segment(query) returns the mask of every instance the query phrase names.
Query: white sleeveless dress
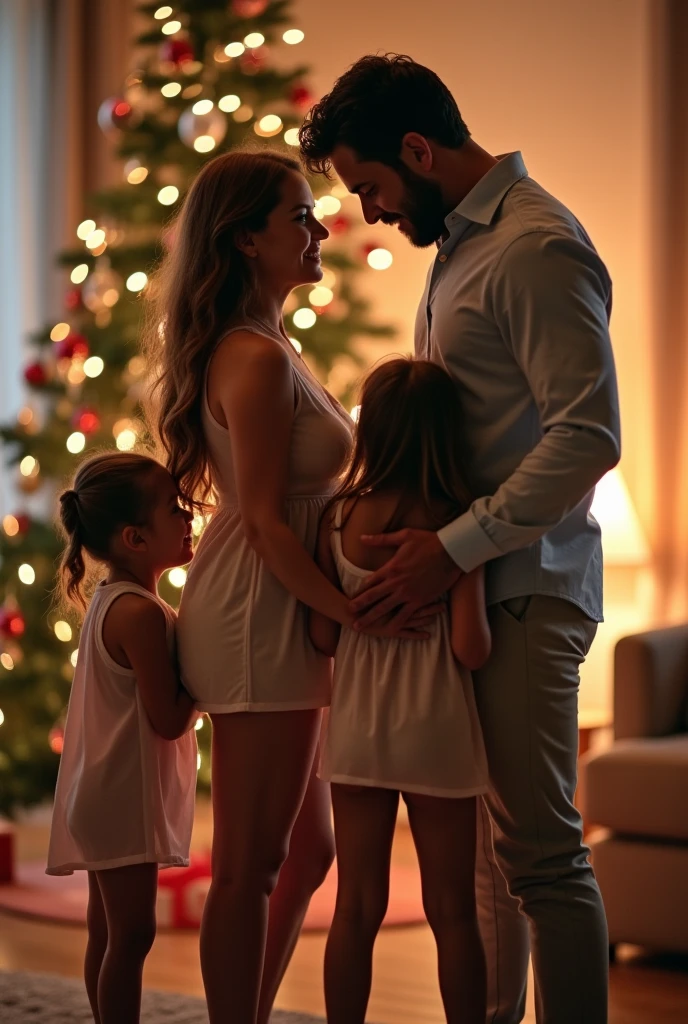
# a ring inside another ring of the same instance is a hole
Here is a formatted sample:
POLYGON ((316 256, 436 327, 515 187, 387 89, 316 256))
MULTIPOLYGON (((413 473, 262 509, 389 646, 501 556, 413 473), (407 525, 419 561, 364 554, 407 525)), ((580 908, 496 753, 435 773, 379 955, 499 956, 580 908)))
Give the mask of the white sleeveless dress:
MULTIPOLYGON (((467 797, 487 792, 488 776, 486 756, 475 702, 471 674, 456 662, 450 645, 450 620, 447 608, 429 628, 430 636, 427 640, 380 639, 343 628, 335 657, 335 667, 331 705, 324 719, 319 774, 322 779, 337 783, 378 787, 439 797, 467 797)), ((343 554, 341 537, 342 501, 336 506, 331 544, 342 588, 346 595, 353 598, 370 572, 353 564, 343 554)))
POLYGON ((159 604, 165 614, 169 649, 174 654, 175 613, 166 603, 133 582, 101 583, 96 589, 82 627, 78 657, 69 704, 56 789, 46 873, 58 875, 69 874, 78 869, 99 870, 149 862, 165 866, 188 866, 197 773, 197 748, 194 728, 175 741, 165 740, 154 731, 144 707, 133 671, 115 663, 104 646, 102 632, 104 619, 113 602, 124 593, 136 593, 159 604))
MULTIPOLYGON (((331 662, 310 643, 307 627, 307 609, 274 576, 245 538, 239 509, 229 431, 214 419, 204 392, 201 420, 211 456, 213 482, 219 497, 219 506, 201 537, 181 598, 177 635, 182 678, 200 710, 213 713, 312 709, 328 705, 331 694, 331 662)), ((288 340, 262 323, 247 322, 235 325, 228 334, 242 329, 271 339, 287 350, 292 365, 295 410, 292 428, 288 490, 285 509, 287 523, 310 554, 314 555, 321 514, 334 488, 350 448, 352 429, 351 418, 313 377, 288 340)))

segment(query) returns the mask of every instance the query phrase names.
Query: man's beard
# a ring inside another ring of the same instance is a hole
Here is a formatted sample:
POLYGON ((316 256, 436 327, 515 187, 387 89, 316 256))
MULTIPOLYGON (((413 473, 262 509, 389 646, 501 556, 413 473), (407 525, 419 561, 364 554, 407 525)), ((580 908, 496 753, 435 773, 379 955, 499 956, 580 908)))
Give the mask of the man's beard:
POLYGON ((447 214, 440 187, 436 182, 429 181, 416 174, 405 165, 401 164, 395 168, 404 183, 404 193, 398 214, 384 214, 381 218, 385 224, 396 224, 402 216, 411 227, 410 231, 404 232, 415 247, 424 248, 434 244, 446 229, 445 218, 447 214))

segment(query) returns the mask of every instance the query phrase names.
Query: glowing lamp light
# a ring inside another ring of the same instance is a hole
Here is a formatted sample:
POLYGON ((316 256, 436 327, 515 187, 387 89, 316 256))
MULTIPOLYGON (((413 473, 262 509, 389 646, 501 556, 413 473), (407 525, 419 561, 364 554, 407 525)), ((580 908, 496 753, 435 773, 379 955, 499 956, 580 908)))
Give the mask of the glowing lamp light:
POLYGON ((71 653, 70 657, 70 661, 73 667, 76 667, 77 662, 78 658, 78 648, 71 653))
POLYGON ((164 34, 169 35, 173 35, 181 29, 181 22, 177 20, 172 20, 163 25, 161 30, 164 34))
POLYGON ((177 200, 179 196, 179 190, 176 186, 168 185, 161 188, 157 196, 157 201, 166 206, 173 205, 177 200))
POLYGON ((34 413, 30 406, 26 406, 21 408, 17 415, 17 419, 20 424, 26 427, 30 425, 34 418, 34 413))
POLYGON ((175 82, 170 82, 162 86, 160 91, 163 96, 167 98, 172 98, 178 95, 182 89, 182 84, 175 82))
POLYGON ((331 191, 332 195, 341 199, 349 197, 350 195, 347 188, 342 183, 338 183, 333 186, 331 191))
POLYGON ((4 722, 5 718, 4 714, 0 708, 0 727, 4 722))
POLYGON ((148 280, 147 275, 143 272, 135 272, 128 277, 126 283, 127 289, 133 292, 140 292, 145 286, 148 280))
POLYGON ((352 408, 350 412, 351 419, 355 422, 358 422, 359 417, 360 413, 360 404, 352 408))
POLYGON ((205 524, 205 520, 202 516, 196 515, 192 521, 192 532, 194 536, 198 537, 202 532, 205 524))
POLYGON ((252 49, 260 48, 265 42, 265 37, 259 32, 251 32, 243 40, 245 47, 252 49))
POLYGON ((187 573, 185 569, 181 567, 175 567, 168 572, 168 578, 173 587, 179 588, 183 587, 186 581, 187 573))
POLYGON ((238 109, 241 105, 241 100, 239 96, 234 94, 229 94, 220 98, 218 102, 218 108, 224 112, 228 113, 232 113, 238 109))
POLYGON ((72 638, 73 633, 70 624, 63 620, 58 620, 54 626, 54 632, 58 640, 65 642, 69 642, 72 638))
POLYGON ((104 362, 99 356, 90 356, 83 364, 83 371, 85 375, 90 378, 95 378, 103 372, 104 366, 104 362))
POLYGON ((299 136, 297 128, 291 128, 284 132, 284 139, 287 144, 291 146, 299 146, 299 136))
POLYGON ((88 275, 89 272, 89 268, 87 264, 83 263, 76 266, 72 271, 70 277, 71 282, 75 284, 79 284, 83 282, 88 275))
POLYGON ((18 576, 21 582, 27 585, 33 584, 35 580, 35 572, 32 566, 27 563, 24 563, 18 567, 18 576))
POLYGON ((199 730, 203 727, 204 721, 202 717, 199 717, 196 721, 194 727, 196 731, 201 731, 199 730))
POLYGON ((292 337, 288 337, 290 342, 296 351, 299 355, 302 351, 302 346, 301 342, 296 339, 292 337))
POLYGON ((26 456, 21 460, 19 468, 22 476, 36 476, 39 470, 39 462, 32 456, 26 456))
POLYGON ((224 51, 227 56, 231 58, 235 58, 241 56, 245 50, 244 44, 240 42, 232 42, 225 47, 224 51))
POLYGON ((194 148, 197 152, 204 153, 212 151, 216 145, 215 139, 209 135, 202 135, 195 139, 193 144, 194 148))
POLYGON ((247 104, 242 104, 233 114, 234 120, 238 123, 243 123, 249 121, 253 116, 253 108, 247 104))
POLYGON ((5 534, 9 537, 15 537, 19 532, 20 527, 18 521, 14 515, 6 515, 3 519, 3 523, 2 523, 5 534))
POLYGON ((199 771, 201 767, 202 763, 201 753, 197 751, 197 771, 199 771))
POLYGON ((62 322, 55 325, 50 332, 50 337, 52 341, 57 342, 61 341, 69 335, 70 331, 70 324, 62 322))
POLYGON ((615 467, 600 480, 596 487, 591 512, 601 527, 604 563, 608 565, 640 566, 648 564, 651 555, 648 543, 634 507, 625 481, 619 469, 615 467))
POLYGON ((280 117, 273 114, 263 116, 260 120, 254 124, 254 130, 259 136, 266 137, 270 137, 275 135, 281 131, 282 127, 282 121, 280 117))
POLYGON ((341 208, 341 201, 333 195, 325 195, 318 200, 318 206, 319 208, 325 216, 330 216, 339 212, 341 208))
POLYGON ((134 185, 142 183, 147 177, 149 172, 147 168, 143 166, 133 168, 127 175, 127 182, 134 185))
POLYGON ((311 305, 317 307, 324 307, 333 301, 334 294, 330 288, 323 286, 316 286, 309 294, 308 298, 311 305))
POLYGON ((128 428, 121 431, 116 438, 116 446, 121 451, 128 451, 133 449, 137 440, 137 434, 131 429, 128 428))
POLYGON ((119 291, 115 288, 108 288, 102 295, 102 303, 108 309, 113 307, 119 299, 119 291))
POLYGON ((163 6, 154 11, 154 18, 158 20, 163 20, 167 18, 172 14, 173 8, 170 6, 163 6))
POLYGON ((299 29, 291 29, 284 32, 282 37, 284 42, 290 45, 295 45, 303 41, 305 37, 304 32, 299 29))
POLYGON ((85 374, 83 368, 83 364, 79 361, 75 359, 70 366, 67 375, 68 382, 73 385, 80 385, 85 379, 85 374))
POLYGON ((75 431, 67 437, 66 446, 68 451, 73 454, 77 454, 84 450, 86 440, 85 435, 80 431, 75 431))
POLYGON ((393 256, 387 249, 381 248, 375 248, 367 255, 367 261, 370 267, 376 270, 384 270, 389 268, 393 262, 393 256))
POLYGON ((303 307, 296 310, 292 317, 293 322, 298 329, 307 329, 312 327, 318 318, 314 310, 306 307, 303 307))
POLYGON ((4 652, 0 656, 0 664, 8 671, 12 671, 14 668, 14 661, 8 653, 4 652))
POLYGON ((91 219, 86 219, 79 224, 76 231, 78 239, 85 241, 96 228, 96 222, 91 219))
POLYGON ((90 233, 85 242, 86 247, 92 250, 98 249, 105 242, 106 238, 104 230, 100 229, 96 229, 90 233))
POLYGON ((213 101, 209 99, 203 99, 196 102, 192 107, 193 113, 197 115, 206 115, 213 109, 214 105, 213 101))

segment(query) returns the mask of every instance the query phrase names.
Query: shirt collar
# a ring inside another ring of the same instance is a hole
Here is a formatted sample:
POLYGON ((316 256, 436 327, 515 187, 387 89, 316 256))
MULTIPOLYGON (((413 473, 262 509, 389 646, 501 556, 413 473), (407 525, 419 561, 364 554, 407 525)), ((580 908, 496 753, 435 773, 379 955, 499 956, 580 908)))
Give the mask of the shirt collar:
POLYGON ((445 219, 446 226, 450 233, 462 222, 468 221, 486 225, 490 224, 502 200, 514 183, 528 174, 521 153, 516 151, 497 156, 498 163, 485 173, 458 205, 445 219))

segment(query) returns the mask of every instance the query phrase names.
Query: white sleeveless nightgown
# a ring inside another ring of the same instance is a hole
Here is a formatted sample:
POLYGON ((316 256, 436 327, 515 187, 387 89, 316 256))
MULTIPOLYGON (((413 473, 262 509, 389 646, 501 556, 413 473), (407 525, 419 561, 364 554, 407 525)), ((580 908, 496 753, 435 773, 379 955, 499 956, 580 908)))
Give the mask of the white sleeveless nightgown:
MULTIPOLYGON (((211 456, 212 478, 220 503, 201 538, 182 595, 177 632, 182 679, 202 712, 297 710, 324 707, 330 702, 331 661, 315 649, 308 638, 307 609, 274 576, 245 538, 239 509, 229 431, 214 419, 204 393, 201 420, 211 456)), ((351 446, 352 419, 312 376, 287 339, 261 323, 251 322, 233 326, 232 332, 242 330, 271 338, 289 352, 293 374, 295 410, 292 428, 288 490, 285 509, 287 522, 311 556, 315 552, 320 516, 332 492, 351 446)))
MULTIPOLYGON (((336 653, 331 706, 325 716, 319 773, 324 780, 352 785, 365 785, 439 797, 466 797, 483 793, 488 789, 487 765, 470 672, 457 663, 450 645, 450 620, 447 608, 429 628, 430 638, 423 640, 381 639, 343 628, 336 653)), ((342 588, 346 595, 353 598, 370 572, 353 564, 343 554, 340 528, 332 531, 332 548, 342 588)), ((341 527, 343 503, 337 503, 334 526, 341 527)))
POLYGON ((147 862, 168 866, 188 866, 197 774, 197 748, 194 728, 172 742, 155 733, 142 702, 133 671, 117 664, 106 651, 102 635, 103 622, 112 602, 125 593, 136 593, 159 604, 165 614, 169 647, 173 653, 175 612, 164 602, 133 582, 98 585, 84 620, 66 722, 54 804, 47 868, 47 874, 70 874, 76 869, 100 870, 147 862))

